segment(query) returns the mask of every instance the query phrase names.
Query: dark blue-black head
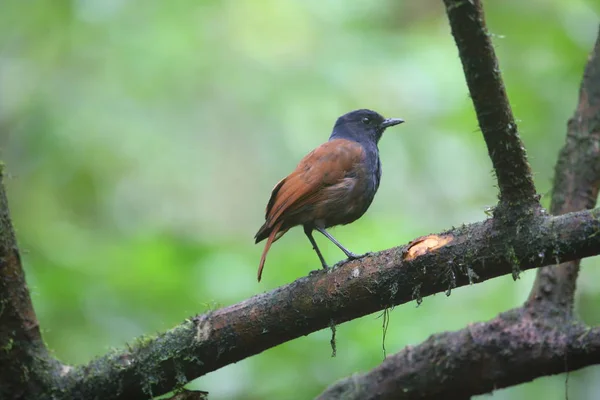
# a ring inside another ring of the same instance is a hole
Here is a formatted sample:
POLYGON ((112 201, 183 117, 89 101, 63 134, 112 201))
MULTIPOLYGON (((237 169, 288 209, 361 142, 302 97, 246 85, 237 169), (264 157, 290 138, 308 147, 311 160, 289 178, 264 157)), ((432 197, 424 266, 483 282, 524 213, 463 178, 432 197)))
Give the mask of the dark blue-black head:
POLYGON ((404 119, 392 118, 387 119, 378 113, 374 111, 366 109, 360 109, 348 113, 338 118, 334 126, 330 139, 348 139, 363 143, 370 142, 377 144, 386 128, 403 123, 404 119))

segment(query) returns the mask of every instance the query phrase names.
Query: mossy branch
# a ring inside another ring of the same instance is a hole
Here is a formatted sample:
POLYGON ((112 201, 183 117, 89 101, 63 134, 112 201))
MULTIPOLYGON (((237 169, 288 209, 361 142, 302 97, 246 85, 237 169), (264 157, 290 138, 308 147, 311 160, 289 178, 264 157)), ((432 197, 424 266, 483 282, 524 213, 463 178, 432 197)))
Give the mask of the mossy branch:
POLYGON ((8 202, 4 185, 3 166, 0 162, 0 395, 0 399, 25 398, 25 394, 32 396, 45 392, 49 381, 53 379, 45 373, 58 369, 58 363, 50 357, 42 340, 38 322, 34 311, 21 262, 21 259, 9 213, 8 202), (37 371, 45 371, 38 375, 37 371))
POLYGON ((569 324, 559 318, 540 321, 529 314, 522 308, 503 313, 489 322, 472 324, 462 330, 436 334, 417 346, 408 347, 388 358, 380 365, 367 373, 353 375, 334 384, 319 396, 317 400, 368 400, 451 399, 467 399, 474 395, 488 393, 495 390, 531 381, 536 378, 575 370, 590 365, 598 364, 600 359, 600 328, 588 328, 581 324, 569 324))
MULTIPOLYGON (((565 144, 560 153, 556 164, 550 211, 556 215, 595 207, 600 187, 600 28, 595 45, 589 57, 580 88, 578 105, 572 118, 569 120, 565 144)), ((543 268, 538 271, 528 302, 529 307, 540 307, 543 302, 547 308, 559 308, 568 314, 572 313, 575 292, 580 260, 574 260, 563 264, 543 268)))
MULTIPOLYGON (((298 337, 325 328, 333 321, 341 323, 393 306, 469 284, 528 269, 600 254, 600 209, 555 216, 543 216, 524 149, 508 101, 479 0, 444 0, 480 125, 498 180, 501 199, 492 219, 416 239, 409 244, 383 251, 359 260, 351 261, 328 273, 319 272, 272 291, 189 320, 157 337, 141 338, 126 349, 118 350, 78 367, 64 366, 49 356, 42 340, 25 281, 3 187, 0 181, 0 366, 0 398, 104 399, 143 399, 179 388, 192 379, 298 337)), ((539 377, 600 362, 600 332, 572 321, 563 312, 540 319, 540 307, 534 306, 509 311, 487 323, 472 325, 458 332, 438 334, 416 348, 403 350, 369 373, 342 382, 324 394, 342 394, 396 398, 415 396, 465 397, 539 377), (549 351, 532 353, 542 345, 549 346, 549 351), (483 368, 494 364, 498 369, 483 368)), ((591 61, 586 74, 580 95, 580 106, 569 126, 569 138, 561 156, 564 163, 559 172, 569 175, 570 167, 580 175, 562 177, 557 175, 553 212, 560 213, 592 206, 598 190, 598 158, 594 151, 581 155, 568 146, 584 142, 598 147, 600 90, 597 85, 598 66, 591 61), (581 186, 570 189, 561 188, 561 179, 567 179, 567 184, 581 186), (576 206, 560 203, 563 198, 576 202, 576 206), (592 167, 582 167, 588 161, 592 167)), ((571 268, 545 269, 560 279, 573 279, 578 265, 571 268)), ((563 291, 572 297, 574 288, 563 291)), ((546 277, 540 272, 538 284, 546 277)))
POLYGON ((507 211, 507 207, 514 214, 522 208, 540 207, 524 146, 519 136, 516 124, 503 83, 499 65, 485 21, 481 0, 444 0, 451 30, 457 46, 471 97, 477 114, 477 118, 492 161, 500 192, 500 203, 495 212, 500 213, 507 211))
POLYGON ((273 291, 255 296, 240 303, 198 316, 155 338, 142 339, 127 348, 94 360, 88 365, 76 367, 64 377, 62 392, 65 398, 140 399, 167 392, 185 382, 293 339, 327 327, 333 319, 339 324, 386 308, 413 300, 416 287, 420 297, 442 292, 451 288, 469 285, 477 275, 477 282, 512 273, 516 261, 518 269, 524 270, 581 257, 600 254, 600 208, 556 217, 536 217, 516 235, 511 231, 498 230, 498 225, 488 220, 415 240, 407 245, 386 250, 365 258, 348 262, 328 273, 322 270, 273 291))
MULTIPOLYGON (((572 318, 572 311, 579 260, 572 260, 558 265, 539 269, 530 297, 524 306, 507 312, 488 322, 471 325, 459 331, 434 335, 417 347, 408 347, 387 359, 374 370, 344 379, 328 388, 318 399, 391 399, 464 398, 529 381, 535 378, 569 371, 600 362, 600 328, 590 328, 572 318)), ((530 195, 535 192, 525 154, 518 136, 488 33, 485 27, 482 4, 479 0, 444 0, 481 127, 497 174, 501 193, 500 212, 495 214, 504 230, 518 232, 523 226, 512 227, 504 222, 524 222, 523 213, 534 220, 539 213, 539 207, 530 195)), ((580 89, 579 104, 568 125, 567 138, 556 165, 551 210, 556 215, 594 207, 600 186, 600 30, 597 41, 588 61, 580 89)), ((514 274, 519 272, 519 255, 507 241, 507 258, 513 260, 514 274)))

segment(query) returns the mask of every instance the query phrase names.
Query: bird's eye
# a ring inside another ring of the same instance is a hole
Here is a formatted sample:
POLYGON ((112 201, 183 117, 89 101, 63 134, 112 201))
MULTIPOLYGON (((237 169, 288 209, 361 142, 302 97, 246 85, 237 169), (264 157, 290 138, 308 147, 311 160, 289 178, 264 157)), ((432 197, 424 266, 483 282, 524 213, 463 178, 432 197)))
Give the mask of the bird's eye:
POLYGON ((362 119, 362 123, 367 124, 367 126, 370 122, 370 118, 369 117, 365 117, 362 119))

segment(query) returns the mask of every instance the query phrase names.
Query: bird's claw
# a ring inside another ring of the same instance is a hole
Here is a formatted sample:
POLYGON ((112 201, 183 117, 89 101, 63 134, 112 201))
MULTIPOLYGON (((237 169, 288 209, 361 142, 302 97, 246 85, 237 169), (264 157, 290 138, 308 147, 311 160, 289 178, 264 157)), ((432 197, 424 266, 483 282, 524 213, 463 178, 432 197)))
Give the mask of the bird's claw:
POLYGON ((361 254, 357 254, 351 253, 350 257, 347 258, 338 262, 328 269, 330 270, 330 271, 338 268, 350 261, 357 260, 374 255, 374 253, 372 252, 366 252, 368 253, 361 254))
POLYGON ((325 271, 325 273, 330 273, 348 262, 354 260, 363 259, 361 258, 368 257, 375 254, 372 252, 367 252, 363 254, 357 254, 351 253, 349 257, 346 259, 341 260, 330 267, 323 265, 322 269, 317 270, 313 270, 309 272, 309 276, 313 276, 316 275, 322 271, 325 271))
POLYGON ((367 252, 363 254, 354 254, 352 253, 348 259, 349 260, 354 260, 361 259, 365 257, 371 256, 375 253, 371 252, 367 252))

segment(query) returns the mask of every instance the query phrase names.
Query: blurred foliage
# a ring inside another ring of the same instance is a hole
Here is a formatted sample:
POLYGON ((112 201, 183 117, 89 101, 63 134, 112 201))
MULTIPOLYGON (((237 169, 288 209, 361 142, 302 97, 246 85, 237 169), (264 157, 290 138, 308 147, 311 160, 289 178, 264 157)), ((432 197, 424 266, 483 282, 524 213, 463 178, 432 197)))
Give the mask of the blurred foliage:
MULTIPOLYGON (((318 267, 318 260, 300 229, 289 232, 270 252, 262 284, 255 281, 256 268, 262 247, 252 243, 272 187, 305 153, 326 140, 336 117, 352 109, 370 107, 390 117, 403 117, 408 123, 386 133, 380 144, 384 171, 380 192, 366 216, 352 225, 336 229, 335 235, 354 252, 374 251, 405 243, 414 237, 485 218, 484 208, 495 204, 496 192, 490 161, 476 121, 441 1, 374 1, 208 0, 150 1, 116 0, 41 1, 4 0, 0 5, 0 157, 7 163, 9 198, 35 306, 49 347, 66 363, 83 363, 140 335, 168 329, 190 315, 238 301, 289 282, 318 267)), ((547 205, 555 160, 576 103, 582 71, 596 34, 599 7, 596 1, 487 1, 487 21, 493 34, 506 84, 539 188, 547 205)), ((311 334, 200 378, 189 385, 211 392, 210 399, 308 399, 342 376, 374 367, 382 360, 382 317, 377 313, 338 327, 337 358, 330 358, 329 330, 311 334)), ((515 283, 509 276, 424 299, 422 306, 412 303, 393 309, 386 341, 387 354, 420 342, 435 332, 457 329, 523 303, 536 272, 528 271, 515 283)), ((597 259, 585 260, 576 303, 579 312, 589 323, 600 323, 600 270, 597 259)), ((565 398, 565 375, 495 392, 494 399, 565 398)), ((600 367, 571 374, 568 388, 571 399, 596 399, 600 392, 600 367)), ((343 258, 335 246, 318 237, 329 262, 343 258)))

